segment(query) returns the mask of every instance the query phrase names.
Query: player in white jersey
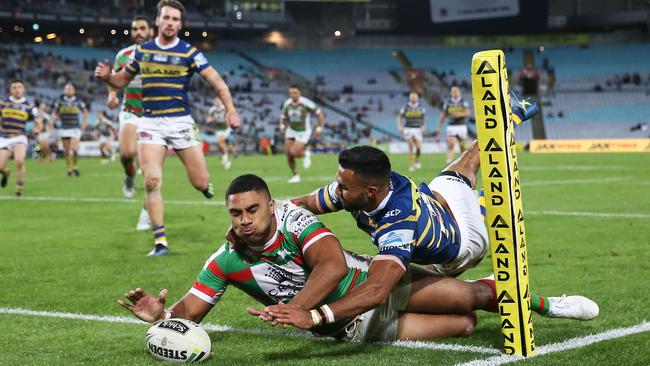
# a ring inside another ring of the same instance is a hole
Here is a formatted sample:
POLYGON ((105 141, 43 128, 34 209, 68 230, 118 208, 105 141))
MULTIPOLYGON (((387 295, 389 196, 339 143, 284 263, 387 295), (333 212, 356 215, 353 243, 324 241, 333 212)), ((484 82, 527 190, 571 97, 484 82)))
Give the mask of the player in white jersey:
POLYGON ((296 84, 289 87, 289 98, 283 103, 280 121, 280 132, 285 132, 285 150, 289 166, 292 172, 292 176, 288 182, 291 183, 299 183, 301 179, 296 170, 295 158, 304 158, 303 163, 303 168, 308 169, 311 165, 311 151, 305 148, 312 134, 310 121, 312 112, 316 114, 319 123, 313 132, 316 137, 321 135, 324 123, 324 115, 320 108, 311 100, 302 96, 299 88, 296 84))
POLYGON ((115 155, 113 149, 113 142, 116 135, 116 130, 111 119, 107 117, 104 111, 98 111, 98 121, 95 127, 97 140, 98 140, 101 157, 101 164, 107 164, 109 160, 114 161, 115 159, 115 155))
POLYGON ((471 114, 468 102, 463 99, 459 87, 455 86, 451 88, 450 94, 451 98, 443 105, 442 113, 440 117, 440 121, 435 131, 434 135, 438 135, 443 124, 449 119, 446 132, 447 138, 447 163, 453 162, 455 144, 458 143, 461 153, 466 150, 464 145, 468 134, 467 119, 471 114))
POLYGON ((225 170, 230 169, 231 165, 228 154, 228 143, 227 141, 231 133, 231 129, 228 125, 226 118, 226 109, 221 100, 217 99, 212 107, 208 109, 207 123, 214 126, 216 129, 215 134, 216 140, 216 144, 222 156, 222 164, 225 170))

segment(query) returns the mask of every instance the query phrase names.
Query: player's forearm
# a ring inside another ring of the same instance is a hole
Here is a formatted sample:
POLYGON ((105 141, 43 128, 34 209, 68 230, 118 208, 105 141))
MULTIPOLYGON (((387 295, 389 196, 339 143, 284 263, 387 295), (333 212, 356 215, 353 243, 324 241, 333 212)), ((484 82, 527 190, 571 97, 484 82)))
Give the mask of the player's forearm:
POLYGON ((317 192, 319 191, 316 191, 311 194, 299 197, 291 200, 295 205, 301 206, 305 208, 311 212, 315 214, 323 214, 324 212, 320 207, 318 203, 317 192))
POLYGON ((331 293, 338 287, 339 283, 347 273, 347 267, 344 261, 342 265, 336 261, 330 261, 316 266, 310 274, 305 286, 294 298, 290 303, 307 310, 314 308, 324 300, 331 293))
POLYGON ((200 323, 205 316, 209 311, 212 306, 208 304, 188 293, 182 298, 168 309, 161 315, 161 319, 170 318, 179 318, 191 320, 196 323, 200 323), (195 300, 201 301, 199 303, 195 300))
POLYGON ((354 317, 379 306, 386 300, 391 288, 386 291, 386 286, 378 283, 373 284, 366 282, 352 290, 342 299, 329 305, 334 315, 335 319, 342 319, 354 317))
POLYGON ((317 114, 318 122, 317 128, 318 127, 323 128, 324 126, 324 114, 322 112, 317 114))
POLYGON ((122 72, 108 75, 110 76, 106 79, 102 79, 109 87, 116 90, 120 90, 124 88, 132 79, 131 75, 124 71, 120 71, 122 72))

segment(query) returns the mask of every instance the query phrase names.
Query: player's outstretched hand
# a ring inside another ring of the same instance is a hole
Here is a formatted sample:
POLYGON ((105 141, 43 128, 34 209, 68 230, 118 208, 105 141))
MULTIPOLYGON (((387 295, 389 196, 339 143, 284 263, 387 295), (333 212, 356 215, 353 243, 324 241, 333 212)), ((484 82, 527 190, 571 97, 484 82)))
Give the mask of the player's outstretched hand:
POLYGON ((241 123, 240 118, 237 112, 235 111, 231 111, 233 112, 228 112, 226 115, 226 120, 229 126, 233 129, 235 129, 239 127, 241 123))
POLYGON ((104 81, 108 81, 110 79, 111 73, 111 66, 108 60, 106 58, 104 61, 98 64, 95 70, 95 77, 99 79, 104 81))
POLYGON ((135 290, 131 290, 123 295, 130 301, 130 304, 121 300, 117 300, 118 304, 132 313, 141 320, 151 323, 153 323, 161 319, 164 309, 165 299, 168 293, 167 289, 161 290, 157 298, 147 293, 142 288, 136 288, 135 290))
POLYGON ((310 312, 292 304, 286 304, 280 303, 276 305, 267 306, 264 310, 268 315, 274 318, 276 323, 290 325, 302 329, 311 329, 314 325, 310 312))

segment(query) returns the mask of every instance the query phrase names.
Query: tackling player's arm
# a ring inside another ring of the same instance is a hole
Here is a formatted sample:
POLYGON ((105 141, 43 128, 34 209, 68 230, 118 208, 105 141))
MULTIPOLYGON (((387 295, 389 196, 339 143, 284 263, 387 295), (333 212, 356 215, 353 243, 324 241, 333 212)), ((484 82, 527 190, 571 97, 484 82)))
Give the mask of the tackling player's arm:
POLYGON ((113 109, 119 106, 120 103, 118 98, 117 89, 111 88, 113 87, 108 86, 108 91, 107 104, 108 108, 113 109))
POLYGON ((221 101, 225 107, 227 112, 227 116, 226 118, 230 127, 235 128, 239 127, 240 123, 239 117, 235 107, 228 87, 223 79, 213 67, 209 66, 200 72, 200 75, 210 84, 216 95, 221 101))
POLYGON ((309 309, 313 308, 324 300, 330 293, 336 289, 340 281, 348 273, 348 269, 341 245, 337 238, 333 235, 327 235, 312 244, 305 252, 305 258, 306 262, 312 269, 303 289, 294 297, 290 303, 304 309, 309 309))
POLYGON ((292 200, 293 203, 303 207, 315 214, 319 214, 335 212, 344 208, 337 192, 338 187, 338 183, 335 181, 328 185, 317 190, 309 194, 292 200))

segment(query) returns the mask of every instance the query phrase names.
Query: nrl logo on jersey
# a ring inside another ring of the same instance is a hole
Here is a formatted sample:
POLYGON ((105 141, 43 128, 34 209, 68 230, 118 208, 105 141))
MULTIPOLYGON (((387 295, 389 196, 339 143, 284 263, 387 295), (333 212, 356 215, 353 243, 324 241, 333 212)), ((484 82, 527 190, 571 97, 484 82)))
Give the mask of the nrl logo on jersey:
POLYGON ((147 62, 151 60, 151 55, 149 54, 143 54, 142 59, 145 62, 147 62))
POLYGON ((178 56, 172 56, 170 59, 171 64, 177 65, 180 64, 181 60, 182 59, 178 56))

